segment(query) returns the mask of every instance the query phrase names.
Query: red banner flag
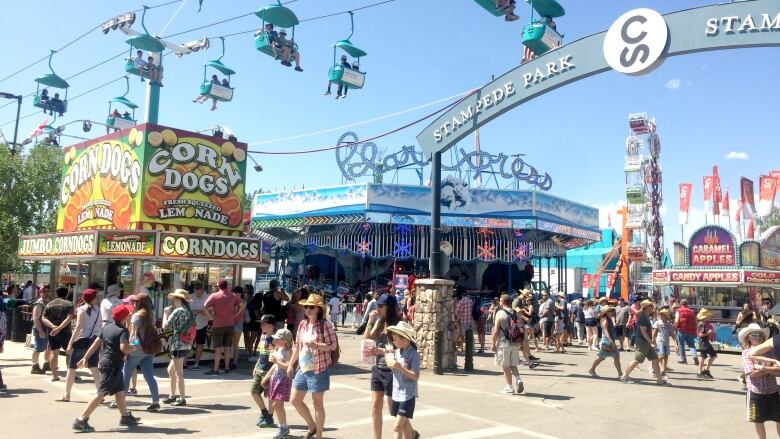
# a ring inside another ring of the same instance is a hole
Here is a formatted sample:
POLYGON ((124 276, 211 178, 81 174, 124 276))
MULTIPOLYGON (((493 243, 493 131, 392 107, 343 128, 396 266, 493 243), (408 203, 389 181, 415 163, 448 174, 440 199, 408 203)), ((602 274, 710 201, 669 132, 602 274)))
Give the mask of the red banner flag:
POLYGON ((720 215, 720 204, 722 196, 721 195, 721 190, 720 179, 718 173, 718 167, 716 164, 713 168, 713 215, 716 216, 720 215))
POLYGON ((754 185, 753 181, 745 177, 741 177, 740 182, 741 196, 743 212, 743 217, 746 219, 755 219, 756 209, 754 199, 754 185))
POLYGON ((755 231, 754 220, 750 219, 748 223, 748 225, 746 235, 746 239, 754 239, 755 231))
POLYGON ((614 273, 608 273, 606 282, 607 288, 611 289, 614 287, 616 279, 616 274, 614 273))
POLYGON ((589 288, 590 286, 591 281, 592 277, 591 275, 586 273, 587 274, 583 274, 582 279, 582 287, 585 289, 589 288))
POLYGON ((741 224, 742 215, 743 209, 743 203, 741 199, 736 201, 738 202, 737 207, 735 214, 735 219, 738 226, 741 224))
POLYGON ((760 188, 759 193, 759 199, 757 213, 758 217, 763 217, 768 216, 771 212, 776 194, 778 182, 777 179, 767 175, 761 175, 759 179, 759 184, 760 188))
POLYGON ((713 176, 705 176, 703 179, 704 204, 705 214, 709 209, 709 204, 713 197, 713 176))
POLYGON ((594 290, 594 297, 598 295, 598 291, 601 277, 600 273, 599 275, 594 274, 592 277, 591 286, 594 290))
POLYGON ((729 189, 727 188, 724 194, 722 203, 721 208, 721 215, 728 217, 729 215, 729 189))
POLYGON ((679 188, 680 195, 679 206, 679 221, 681 225, 688 224, 688 214, 690 205, 692 188, 692 183, 680 183, 679 188))

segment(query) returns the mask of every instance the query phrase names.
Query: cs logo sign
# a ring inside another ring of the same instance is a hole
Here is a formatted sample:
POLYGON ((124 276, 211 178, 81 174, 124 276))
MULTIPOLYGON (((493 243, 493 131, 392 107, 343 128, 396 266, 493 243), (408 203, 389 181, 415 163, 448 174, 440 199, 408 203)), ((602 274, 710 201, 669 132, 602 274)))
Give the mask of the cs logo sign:
POLYGON ((650 9, 642 8, 627 12, 617 19, 610 27, 606 34, 603 48, 604 56, 610 67, 619 72, 633 75, 646 73, 660 65, 660 58, 666 49, 668 38, 668 29, 665 21, 659 13, 650 9))

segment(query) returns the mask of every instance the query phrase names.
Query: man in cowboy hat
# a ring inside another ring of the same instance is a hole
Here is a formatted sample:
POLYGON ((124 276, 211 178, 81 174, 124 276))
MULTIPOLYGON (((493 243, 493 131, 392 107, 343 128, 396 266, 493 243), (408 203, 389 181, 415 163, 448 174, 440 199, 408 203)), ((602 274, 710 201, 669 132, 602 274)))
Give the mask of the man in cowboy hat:
POLYGON ((699 338, 697 349, 699 360, 699 366, 697 376, 700 379, 705 378, 714 379, 709 369, 717 355, 711 343, 714 338, 714 331, 712 326, 709 322, 712 312, 705 308, 702 308, 697 315, 697 334, 699 338), (708 359, 706 369, 705 368, 705 359, 708 359))
POLYGON ((655 349, 656 343, 652 336, 652 325, 650 319, 650 315, 654 312, 655 306, 654 302, 650 300, 645 300, 640 303, 640 311, 637 318, 636 325, 637 336, 636 341, 636 350, 634 359, 630 362, 624 374, 618 379, 625 383, 633 383, 630 379, 630 374, 636 367, 640 363, 647 359, 651 361, 655 377, 656 375, 657 384, 662 385, 667 383, 662 378, 659 371, 658 356, 655 349))
POLYGON ((397 349, 394 354, 394 362, 387 364, 393 370, 393 382, 391 416, 395 417, 394 428, 397 436, 402 431, 404 438, 420 437, 413 428, 410 421, 414 416, 415 401, 418 396, 418 382, 420 374, 420 358, 416 348, 415 341, 416 333, 414 329, 409 323, 402 321, 397 324, 388 328, 387 331, 392 334, 392 341, 397 349))
POLYGON ((769 329, 752 322, 738 332, 738 339, 743 348, 742 354, 746 388, 748 392, 748 421, 753 423, 760 438, 766 438, 766 430, 764 425, 765 421, 775 421, 779 432, 780 430, 780 397, 778 390, 776 377, 780 372, 780 367, 772 352, 768 353, 768 358, 751 355, 753 350, 760 350, 762 345, 769 339, 769 329))

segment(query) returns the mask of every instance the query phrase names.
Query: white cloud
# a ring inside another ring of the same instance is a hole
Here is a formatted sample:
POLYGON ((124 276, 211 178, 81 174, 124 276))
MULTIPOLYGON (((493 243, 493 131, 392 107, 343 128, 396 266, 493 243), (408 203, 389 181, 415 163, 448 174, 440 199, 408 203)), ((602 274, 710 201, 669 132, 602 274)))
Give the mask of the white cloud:
POLYGON ((725 157, 726 159, 733 160, 745 160, 749 159, 749 155, 746 152, 742 151, 735 151, 731 150, 725 157))
POLYGON ((681 80, 676 78, 674 79, 670 79, 665 85, 666 88, 670 90, 676 90, 680 88, 681 84, 681 80))

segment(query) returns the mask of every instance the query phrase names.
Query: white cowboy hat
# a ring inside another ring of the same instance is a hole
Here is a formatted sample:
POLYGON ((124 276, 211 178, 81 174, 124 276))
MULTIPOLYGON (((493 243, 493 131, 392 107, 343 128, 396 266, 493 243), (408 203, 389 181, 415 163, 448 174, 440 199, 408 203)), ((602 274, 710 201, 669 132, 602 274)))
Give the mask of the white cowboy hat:
POLYGON ((765 340, 769 337, 770 332, 768 328, 763 328, 756 323, 752 323, 747 326, 741 329, 738 334, 738 339, 740 344, 745 344, 747 338, 749 334, 756 332, 762 333, 765 340))
POLYGON ((416 332, 414 328, 407 322, 402 321, 397 324, 388 328, 387 327, 387 331, 397 334, 407 339, 412 342, 414 342, 416 337, 416 332))

